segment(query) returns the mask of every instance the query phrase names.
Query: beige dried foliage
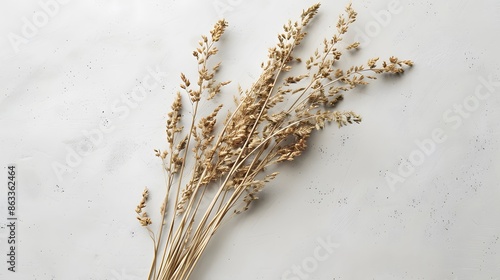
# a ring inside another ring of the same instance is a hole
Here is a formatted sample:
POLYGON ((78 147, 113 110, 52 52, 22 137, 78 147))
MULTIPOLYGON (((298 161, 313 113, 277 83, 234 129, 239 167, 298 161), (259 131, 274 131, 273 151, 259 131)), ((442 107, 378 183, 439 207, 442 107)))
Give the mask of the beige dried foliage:
POLYGON ((152 224, 152 222, 147 213, 142 209, 146 207, 146 203, 149 195, 149 192, 147 188, 145 188, 142 194, 142 198, 139 204, 136 208, 135 210, 138 215, 137 218, 141 225, 143 226, 147 226, 151 224, 152 224))
MULTIPOLYGON (((221 66, 220 62, 213 64, 211 58, 219 52, 216 46, 228 25, 225 20, 219 20, 210 32, 210 36, 202 36, 193 55, 197 61, 198 75, 194 84, 182 73, 180 77, 182 93, 178 92, 171 107, 166 125, 167 151, 155 150, 155 155, 161 159, 165 173, 165 196, 162 202, 161 217, 156 234, 149 232, 154 241, 154 257, 148 279, 164 279, 173 280, 188 279, 213 235, 224 221, 237 214, 248 210, 253 202, 259 198, 260 193, 278 174, 275 170, 285 162, 293 161, 306 150, 312 133, 325 127, 332 121, 340 127, 361 122, 361 117, 352 111, 339 111, 334 108, 344 99, 344 93, 357 87, 366 85, 379 74, 402 74, 405 66, 413 66, 411 61, 392 57, 380 64, 378 58, 370 58, 366 64, 344 68, 340 66, 342 41, 351 24, 355 22, 357 15, 350 3, 337 21, 337 33, 324 40, 320 48, 316 49, 305 61, 293 55, 295 50, 306 36, 306 28, 317 13, 320 5, 316 4, 302 12, 299 21, 287 21, 277 39, 277 44, 269 49, 267 60, 261 64, 262 72, 256 82, 247 91, 240 88, 234 109, 223 111, 222 103, 215 107, 211 113, 205 116, 199 116, 200 99, 213 100, 229 82, 216 82, 216 74, 221 66), (188 99, 193 111, 187 119, 182 120, 183 98, 188 99), (293 69, 300 73, 296 75, 287 74, 293 69), (188 124, 188 130, 182 127, 180 122, 188 124)), ((148 195, 147 188, 136 210, 140 224, 149 228, 151 220, 143 210, 146 206, 148 195)), ((358 41, 342 47, 349 50, 361 47, 358 41)))

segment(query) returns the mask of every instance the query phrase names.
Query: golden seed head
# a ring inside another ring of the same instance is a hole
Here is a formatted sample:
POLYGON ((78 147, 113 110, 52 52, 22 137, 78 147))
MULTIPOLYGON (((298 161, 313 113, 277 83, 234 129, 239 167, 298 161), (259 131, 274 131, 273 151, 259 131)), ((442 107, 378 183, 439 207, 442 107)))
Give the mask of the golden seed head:
POLYGON ((214 42, 218 42, 220 38, 225 31, 225 30, 228 25, 227 21, 224 19, 218 20, 214 27, 211 31, 210 34, 211 32, 212 41, 214 42))

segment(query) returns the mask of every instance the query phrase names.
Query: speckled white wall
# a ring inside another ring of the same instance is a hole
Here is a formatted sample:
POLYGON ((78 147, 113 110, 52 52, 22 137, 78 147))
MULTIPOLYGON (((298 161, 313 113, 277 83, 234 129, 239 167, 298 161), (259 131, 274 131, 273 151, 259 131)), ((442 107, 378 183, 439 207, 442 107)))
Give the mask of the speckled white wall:
MULTIPOLYGON (((340 129, 333 126, 315 136, 308 152, 299 161, 285 167, 252 210, 232 220, 217 234, 191 279, 209 280, 297 279, 434 279, 439 280, 500 279, 500 96, 499 35, 500 1, 412 1, 384 0, 380 1, 353 1, 359 17, 347 39, 361 41, 364 47, 349 59, 357 63, 373 56, 411 58, 417 65, 399 79, 380 79, 366 89, 349 96, 341 108, 354 110, 364 117, 363 124, 340 129)), ((152 196, 161 195, 162 181, 160 165, 151 150, 163 147, 165 115, 177 86, 179 71, 192 75, 196 70, 191 54, 200 34, 206 33, 218 17, 224 16, 231 24, 221 46, 222 76, 246 87, 259 75, 259 66, 284 22, 315 1, 247 1, 225 0, 196 1, 120 0, 43 0, 3 2, 0 14, 0 167, 5 184, 8 164, 17 165, 17 222, 16 273, 8 272, 7 188, 0 188, 0 257, 0 279, 145 279, 152 254, 149 236, 136 222, 134 210, 144 186, 150 187, 152 196)), ((302 53, 312 49, 335 30, 336 17, 348 1, 325 1, 302 53)))

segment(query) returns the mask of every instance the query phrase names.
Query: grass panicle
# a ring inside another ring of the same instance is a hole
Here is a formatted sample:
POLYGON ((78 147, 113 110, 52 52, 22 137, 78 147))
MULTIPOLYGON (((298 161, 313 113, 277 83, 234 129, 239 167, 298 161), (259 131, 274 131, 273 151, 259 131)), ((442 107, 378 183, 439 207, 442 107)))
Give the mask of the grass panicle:
POLYGON ((262 73, 247 91, 240 88, 233 108, 227 108, 218 103, 210 114, 200 117, 199 106, 201 100, 215 100, 229 81, 220 82, 215 79, 221 63, 211 61, 218 52, 217 46, 229 24, 224 20, 219 20, 207 36, 202 36, 193 54, 197 62, 198 74, 193 83, 184 73, 180 75, 180 90, 175 96, 166 124, 166 150, 155 149, 155 155, 161 160, 165 178, 165 193, 160 211, 161 219, 154 225, 145 210, 149 192, 145 188, 141 201, 136 210, 140 224, 147 228, 154 243, 154 255, 148 280, 175 280, 188 279, 212 237, 224 221, 249 209, 260 193, 278 174, 277 168, 285 162, 293 161, 306 150, 312 133, 325 128, 328 123, 335 123, 340 127, 361 122, 361 116, 351 111, 340 111, 335 108, 344 98, 345 93, 359 86, 364 86, 381 74, 402 74, 406 66, 414 65, 411 61, 391 57, 385 62, 373 57, 364 64, 343 68, 339 65, 343 55, 343 50, 354 50, 360 48, 360 42, 343 43, 344 36, 358 16, 350 3, 338 18, 336 34, 328 38, 304 61, 293 53, 306 37, 306 30, 320 8, 320 4, 315 4, 301 13, 300 19, 294 22, 288 21, 277 38, 277 44, 269 49, 267 60, 261 64, 262 73), (184 106, 190 107, 191 115, 183 115, 184 106))

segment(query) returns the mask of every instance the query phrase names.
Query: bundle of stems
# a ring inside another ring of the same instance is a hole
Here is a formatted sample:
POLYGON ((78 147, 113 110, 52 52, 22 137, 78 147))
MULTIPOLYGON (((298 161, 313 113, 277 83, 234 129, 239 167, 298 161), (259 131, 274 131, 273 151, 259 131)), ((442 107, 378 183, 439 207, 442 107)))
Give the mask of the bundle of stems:
MULTIPOLYGON (((321 46, 304 62, 293 53, 306 36, 306 28, 318 11, 320 4, 316 4, 301 13, 300 20, 286 22, 276 45, 269 49, 267 61, 261 64, 262 72, 257 81, 247 90, 238 89, 239 93, 235 98, 235 105, 222 120, 218 117, 223 111, 223 105, 215 101, 222 88, 230 82, 220 82, 215 79, 220 63, 211 64, 211 58, 218 53, 217 45, 227 26, 226 20, 219 20, 207 36, 202 36, 198 47, 193 53, 198 65, 197 83, 193 83, 182 73, 181 92, 177 92, 169 114, 166 127, 167 150, 155 150, 156 156, 161 159, 165 176, 166 190, 161 209, 161 215, 157 232, 151 229, 152 221, 145 210, 149 194, 148 188, 144 190, 140 204, 136 207, 137 217, 142 226, 146 227, 154 244, 154 255, 148 279, 182 280, 188 279, 214 234, 225 220, 246 210, 267 184, 277 176, 276 167, 293 160, 304 152, 313 131, 323 129, 328 122, 336 122, 339 127, 361 121, 361 117, 352 111, 336 111, 336 106, 343 98, 343 93, 365 84, 379 73, 399 74, 404 72, 404 67, 413 65, 411 61, 391 57, 385 62, 379 63, 378 58, 369 59, 365 64, 342 69, 338 65, 342 55, 341 47, 344 35, 357 16, 350 3, 338 18, 336 34, 324 40, 321 46), (212 113, 199 117, 200 101, 211 100, 215 103, 212 113), (192 114, 186 114, 187 119, 182 117, 187 103, 192 114), (291 75, 290 70, 301 67, 297 72, 302 74, 291 75), (187 129, 182 127, 185 122, 187 129)), ((358 49, 359 42, 343 45, 346 50, 358 49)))

